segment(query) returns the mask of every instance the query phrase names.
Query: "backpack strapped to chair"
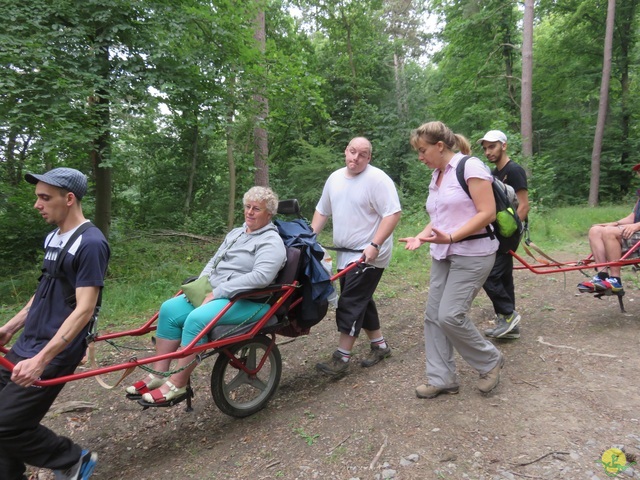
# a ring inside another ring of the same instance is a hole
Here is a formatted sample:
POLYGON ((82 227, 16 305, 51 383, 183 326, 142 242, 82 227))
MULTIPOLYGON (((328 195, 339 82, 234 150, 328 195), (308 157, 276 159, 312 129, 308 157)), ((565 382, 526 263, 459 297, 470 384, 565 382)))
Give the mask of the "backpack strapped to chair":
MULTIPOLYGON (((486 226, 487 233, 471 235, 459 241, 463 241, 487 237, 499 239, 499 244, 498 252, 502 253, 506 253, 517 250, 523 230, 523 225, 517 213, 517 197, 513 188, 494 177, 492 184, 492 189, 496 207, 496 219, 491 224, 486 226)), ((464 177, 464 170, 466 162, 471 156, 464 156, 457 165, 456 170, 456 176, 461 187, 471 199, 469 188, 464 177)))

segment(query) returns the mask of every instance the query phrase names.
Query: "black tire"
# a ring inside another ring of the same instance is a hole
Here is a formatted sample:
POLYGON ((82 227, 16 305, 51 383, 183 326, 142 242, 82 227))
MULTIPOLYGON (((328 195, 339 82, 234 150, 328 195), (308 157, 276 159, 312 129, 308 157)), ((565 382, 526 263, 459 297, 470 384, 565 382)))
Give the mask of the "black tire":
MULTIPOLYGON (((222 412, 230 416, 241 418, 249 416, 261 410, 274 394, 279 384, 282 368, 281 355, 275 343, 262 367, 253 377, 232 365, 229 357, 223 352, 219 353, 213 368, 211 376, 211 392, 215 403, 222 412)), ((253 338, 227 347, 236 359, 242 362, 250 369, 255 369, 261 362, 271 344, 271 339, 263 335, 258 335, 253 338)))

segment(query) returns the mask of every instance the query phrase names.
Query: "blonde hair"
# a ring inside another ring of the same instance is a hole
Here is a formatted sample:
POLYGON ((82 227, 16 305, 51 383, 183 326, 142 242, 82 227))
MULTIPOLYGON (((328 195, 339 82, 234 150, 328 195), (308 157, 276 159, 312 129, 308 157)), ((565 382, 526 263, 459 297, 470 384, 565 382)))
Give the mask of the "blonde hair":
POLYGON ((471 146, 469 141, 462 135, 456 134, 448 127, 443 123, 439 121, 433 121, 424 124, 411 132, 410 141, 413 148, 417 150, 417 145, 420 139, 430 144, 435 144, 441 141, 448 149, 453 151, 457 150, 466 155, 471 154, 471 146))
POLYGON ((277 213, 279 201, 277 194, 267 187, 258 186, 254 186, 245 193, 243 197, 243 205, 250 201, 261 202, 265 202, 267 210, 272 216, 277 213))

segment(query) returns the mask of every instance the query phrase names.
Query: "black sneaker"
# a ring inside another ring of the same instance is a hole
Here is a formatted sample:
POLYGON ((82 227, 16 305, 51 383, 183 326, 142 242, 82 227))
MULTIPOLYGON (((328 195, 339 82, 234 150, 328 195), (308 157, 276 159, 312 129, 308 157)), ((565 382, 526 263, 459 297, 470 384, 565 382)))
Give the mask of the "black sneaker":
POLYGON ((332 355, 331 359, 325 363, 316 363, 316 370, 326 375, 335 377, 340 376, 346 374, 349 368, 349 361, 345 362, 343 359, 343 355, 338 351, 336 350, 332 355))
POLYGON ((83 450, 77 463, 70 468, 64 471, 56 470, 54 472, 56 480, 86 480, 90 478, 97 464, 97 453, 86 450, 83 450))
POLYGON ((370 351, 367 357, 361 361, 361 366, 367 368, 375 365, 384 359, 391 356, 391 349, 388 345, 384 348, 382 348, 378 345, 371 345, 370 351))

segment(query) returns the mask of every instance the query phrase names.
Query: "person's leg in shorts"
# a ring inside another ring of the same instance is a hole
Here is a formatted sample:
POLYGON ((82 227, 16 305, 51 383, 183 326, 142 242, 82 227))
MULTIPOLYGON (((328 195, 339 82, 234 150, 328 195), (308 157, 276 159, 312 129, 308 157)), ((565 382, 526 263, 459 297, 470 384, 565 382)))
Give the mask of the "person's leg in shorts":
POLYGON ((330 360, 325 363, 317 363, 316 369, 328 375, 340 375, 346 373, 350 361, 352 348, 363 326, 370 338, 378 333, 381 338, 379 319, 373 296, 382 275, 384 269, 369 267, 365 266, 364 268, 356 268, 340 278, 341 291, 336 312, 336 322, 339 333, 338 349, 334 352, 330 360))

